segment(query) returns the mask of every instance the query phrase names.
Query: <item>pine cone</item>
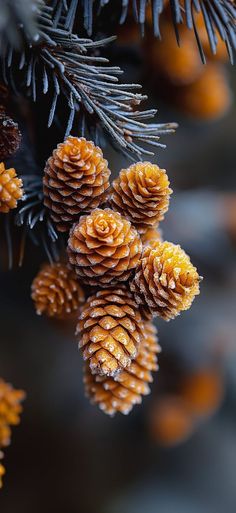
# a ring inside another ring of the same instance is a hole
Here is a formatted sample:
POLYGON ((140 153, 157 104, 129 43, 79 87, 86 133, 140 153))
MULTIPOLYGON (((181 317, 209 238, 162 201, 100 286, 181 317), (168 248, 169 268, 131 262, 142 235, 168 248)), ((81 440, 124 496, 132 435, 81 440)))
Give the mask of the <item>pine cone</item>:
POLYGON ((147 56, 153 75, 158 75, 164 81, 179 86, 192 83, 201 75, 203 68, 200 56, 196 44, 195 38, 192 32, 184 25, 179 25, 178 29, 180 36, 181 46, 176 45, 176 39, 172 25, 172 21, 162 20, 160 28, 162 36, 161 40, 148 37, 146 43, 147 56))
POLYGON ((92 141, 88 141, 84 138, 73 137, 69 136, 64 143, 58 144, 57 149, 53 150, 53 155, 48 160, 45 168, 44 185, 45 204, 49 209, 52 218, 56 225, 58 230, 64 232, 69 230, 72 224, 78 221, 81 212, 88 212, 105 202, 109 185, 109 180, 110 172, 107 161, 103 158, 103 154, 100 148, 95 146, 92 141))
POLYGON ((142 257, 130 286, 131 289, 134 294, 137 304, 142 305, 143 309, 154 316, 158 315, 165 320, 169 320, 177 316, 181 311, 186 310, 191 306, 195 295, 199 294, 199 284, 200 278, 196 269, 191 263, 188 255, 177 245, 167 242, 161 242, 155 241, 144 249, 142 257))
POLYGON ((144 246, 149 245, 154 241, 158 241, 163 242, 162 231, 162 230, 155 228, 148 228, 146 232, 143 234, 141 234, 141 239, 144 246))
POLYGON ((122 369, 130 365, 132 359, 136 357, 138 347, 144 337, 144 328, 139 311, 131 294, 125 287, 119 289, 116 288, 99 291, 94 295, 88 299, 83 308, 80 316, 76 334, 80 334, 80 339, 79 346, 82 350, 84 359, 89 361, 90 368, 92 372, 102 375, 113 376, 122 369))
POLYGON ((11 118, 7 116, 4 109, 0 109, 0 161, 7 159, 17 151, 20 145, 21 139, 21 134, 18 127, 18 124, 11 119, 11 118))
POLYGON ((22 198, 23 194, 23 184, 22 180, 18 178, 16 172, 14 168, 5 169, 4 163, 0 163, 0 213, 8 213, 12 209, 17 208, 17 201, 22 198))
POLYGON ((217 119, 226 113, 232 102, 232 96, 224 70, 224 69, 217 64, 212 64, 207 65, 200 77, 195 82, 176 91, 175 97, 178 107, 182 109, 187 114, 192 117, 199 119, 217 119))
POLYGON ((182 398, 192 414, 200 417, 213 414, 219 407, 224 397, 225 387, 224 379, 221 371, 217 368, 204 366, 203 368, 188 374, 184 378, 180 388, 180 393, 182 398))
MULTIPOLYGON (((22 410, 21 403, 25 396, 24 392, 20 390, 16 390, 10 385, 6 383, 0 379, 0 448, 5 447, 10 444, 11 438, 11 425, 17 425, 20 421, 20 414, 22 410)), ((0 461, 0 488, 2 487, 2 478, 6 471, 0 461)), ((3 454, 0 450, 0 460, 3 458, 3 454)))
POLYGON ((20 415, 22 408, 21 403, 25 396, 24 392, 20 390, 16 390, 10 385, 6 383, 2 380, 0 380, 0 447, 4 447, 10 443, 10 436, 11 434, 9 426, 18 424, 20 420, 20 415))
POLYGON ((195 427, 195 419, 191 412, 191 411, 180 396, 167 394, 160 398, 155 403, 151 404, 151 409, 149 417, 151 437, 161 445, 167 447, 178 445, 184 442, 193 434, 195 427))
POLYGON ((131 272, 136 266, 139 260, 141 254, 142 246, 140 238, 135 228, 130 225, 132 224, 120 215, 120 214, 109 209, 102 210, 97 208, 89 215, 81 217, 79 223, 71 229, 68 245, 68 253, 69 261, 74 270, 84 283, 92 286, 109 287, 125 281, 129 278, 131 272))
POLYGON ((152 376, 150 372, 158 369, 156 353, 160 352, 160 347, 158 344, 158 340, 154 326, 147 322, 145 326, 146 337, 142 340, 137 357, 132 361, 130 366, 112 378, 92 375, 88 363, 85 367, 84 381, 86 394, 90 397, 92 403, 99 405, 99 408, 109 415, 114 415, 117 411, 127 415, 132 409, 134 405, 142 403, 142 396, 149 394, 150 390, 149 385, 152 381, 152 376))
POLYGON ((127 169, 121 170, 118 178, 113 181, 113 185, 111 199, 112 208, 117 210, 132 222, 132 223, 140 233, 144 233, 148 228, 156 226, 164 217, 165 212, 169 209, 169 198, 172 191, 169 187, 169 181, 165 170, 160 168, 156 165, 146 162, 139 162, 132 165, 127 169))
MULTIPOLYGON (((11 440, 11 429, 9 425, 4 423, 0 418, 0 448, 3 447, 5 447, 9 445, 11 440)), ((1 403, 0 406, 1 408, 1 403)))
POLYGON ((79 308, 84 301, 84 294, 82 289, 78 282, 76 275, 65 265, 60 263, 43 265, 43 267, 35 278, 32 284, 32 298, 35 302, 36 312, 40 315, 44 313, 50 317, 54 317, 58 319, 64 319, 69 318, 78 311, 79 308))
MULTIPOLYGON (((4 467, 0 462, 0 489, 1 489, 3 484, 2 482, 2 478, 5 473, 5 469, 4 467)), ((0 458, 3 457, 1 452, 0 454, 0 458)))

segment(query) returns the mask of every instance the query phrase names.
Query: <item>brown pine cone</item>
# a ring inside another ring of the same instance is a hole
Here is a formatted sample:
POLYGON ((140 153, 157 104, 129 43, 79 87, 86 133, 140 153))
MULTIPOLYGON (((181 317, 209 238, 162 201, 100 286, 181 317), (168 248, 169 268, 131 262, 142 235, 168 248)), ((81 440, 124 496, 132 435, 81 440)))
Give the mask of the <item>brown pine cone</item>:
POLYGON ((180 246, 167 242, 161 242, 155 241, 144 249, 142 257, 130 286, 138 305, 142 305, 143 309, 154 316, 158 315, 165 320, 169 320, 177 316, 181 311, 189 309, 195 296, 199 294, 199 284, 200 278, 196 268, 192 265, 188 255, 182 250, 180 246))
POLYGON ((79 308, 84 301, 84 294, 75 274, 66 265, 59 263, 58 263, 44 265, 35 278, 32 284, 32 298, 34 301, 37 314, 40 315, 44 313, 50 317, 54 317, 58 319, 65 319, 69 318, 78 311, 79 308))
POLYGON ((139 236, 135 228, 130 225, 132 224, 119 214, 109 209, 102 210, 96 209, 89 215, 81 217, 79 223, 73 226, 71 230, 68 245, 68 255, 71 266, 84 283, 92 286, 109 287, 125 281, 129 278, 131 272, 136 266, 139 260, 142 249, 142 244, 139 236))
POLYGON ((18 124, 12 120, 9 116, 6 115, 4 108, 0 110, 0 161, 7 159, 17 151, 20 145, 21 139, 21 134, 18 127, 18 124))
POLYGON ((17 208, 17 201, 22 198, 23 194, 23 184, 22 180, 18 178, 16 172, 14 168, 5 169, 5 165, 2 163, 0 163, 0 213, 8 213, 12 209, 17 208))
POLYGON ((73 223, 78 221, 81 212, 89 212, 104 203, 106 198, 109 185, 110 172, 107 161, 103 157, 102 150, 94 145, 93 141, 88 141, 84 138, 80 138, 69 136, 64 143, 58 144, 57 148, 53 151, 53 155, 49 158, 46 164, 44 177, 43 181, 44 185, 44 203, 49 208, 50 214, 59 231, 64 232, 69 230, 73 223))
POLYGON ((132 409, 134 405, 142 403, 142 396, 149 394, 150 391, 149 384, 153 381, 151 372, 158 369, 156 353, 160 353, 160 348, 154 326, 150 323, 146 323, 145 328, 146 336, 141 343, 138 355, 128 368, 122 371, 113 378, 103 377, 96 375, 92 375, 88 363, 85 367, 84 380, 86 394, 91 400, 92 404, 98 404, 99 408, 107 414, 112 415, 118 412, 128 414, 132 409))
POLYGON ((111 200, 111 206, 129 219, 139 232, 144 233, 150 227, 156 226, 164 217, 165 212, 168 211, 170 194, 173 192, 169 187, 169 181, 165 170, 149 162, 139 162, 132 165, 127 169, 121 170, 118 178, 113 181, 111 200))
POLYGON ((130 365, 132 359, 136 357, 138 348, 144 336, 144 328, 140 314, 136 304, 130 292, 124 287, 122 288, 116 288, 99 291, 88 299, 83 308, 80 316, 76 334, 80 336, 79 346, 82 350, 84 359, 89 361, 90 368, 93 373, 102 375, 113 376, 122 369, 130 365))

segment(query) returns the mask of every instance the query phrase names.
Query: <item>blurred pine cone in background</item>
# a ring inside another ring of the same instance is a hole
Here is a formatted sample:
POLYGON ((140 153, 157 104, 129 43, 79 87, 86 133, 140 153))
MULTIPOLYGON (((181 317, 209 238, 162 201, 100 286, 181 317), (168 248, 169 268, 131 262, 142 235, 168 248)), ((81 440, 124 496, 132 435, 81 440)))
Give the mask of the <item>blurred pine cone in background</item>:
POLYGON ((79 283, 76 276, 73 271, 69 269, 65 264, 58 263, 44 265, 35 278, 32 284, 32 298, 35 304, 36 311, 38 315, 45 314, 50 317, 54 317, 60 319, 65 319, 77 314, 79 308, 84 301, 84 294, 82 288, 79 283))
POLYGON ((175 100, 180 108, 187 114, 199 119, 215 119, 225 114, 231 105, 232 97, 228 84, 227 77, 224 69, 220 66, 216 64, 210 64, 208 63, 199 78, 191 84, 185 87, 177 88, 175 92, 175 100))
MULTIPOLYGON (((21 403, 25 397, 25 393, 21 390, 17 390, 7 383, 0 379, 0 460, 3 458, 3 454, 1 451, 2 448, 6 447, 10 444, 11 440, 11 426, 19 424, 20 420, 20 415, 22 411, 21 403)), ((2 487, 2 478, 6 471, 0 461, 0 488, 2 487)))

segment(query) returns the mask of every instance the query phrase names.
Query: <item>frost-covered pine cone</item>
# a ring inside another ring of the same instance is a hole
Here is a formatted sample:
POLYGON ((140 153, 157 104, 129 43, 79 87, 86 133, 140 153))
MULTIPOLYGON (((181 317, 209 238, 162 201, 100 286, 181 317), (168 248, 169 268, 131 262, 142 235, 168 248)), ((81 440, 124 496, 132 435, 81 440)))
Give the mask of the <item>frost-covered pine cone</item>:
POLYGON ((135 299, 138 305, 143 308, 143 311, 154 316, 158 315, 165 320, 170 320, 177 316, 181 311, 189 309, 196 295, 199 295, 199 286, 200 278, 196 269, 192 264, 189 257, 180 246, 167 242, 163 242, 153 241, 149 246, 145 247, 140 262, 137 267, 134 277, 130 285, 131 290, 134 294, 135 299))
POLYGON ((92 375, 88 364, 85 365, 84 376, 84 381, 86 394, 90 398, 92 403, 97 404, 102 411, 109 415, 113 415, 118 412, 128 414, 132 409, 134 405, 142 403, 142 397, 150 393, 150 389, 149 384, 153 381, 152 372, 158 370, 157 355, 160 351, 160 347, 158 343, 157 332, 154 326, 150 323, 145 323, 145 333, 146 337, 142 340, 137 357, 131 363, 131 365, 114 377, 103 377, 96 375, 92 375))
POLYGON ((111 204, 112 208, 118 211, 132 222, 132 223, 140 233, 144 233, 150 227, 154 227, 162 220, 169 206, 169 199, 172 191, 169 187, 169 181, 165 170, 160 168, 156 165, 149 162, 139 162, 131 165, 128 169, 122 169, 117 179, 114 180, 112 185, 111 204))
POLYGON ((109 287, 125 281, 129 278, 132 271, 137 265, 142 251, 142 245, 139 234, 129 221, 128 221, 118 213, 110 209, 96 209, 89 215, 85 216, 81 216, 79 223, 74 225, 70 232, 68 244, 68 256, 70 264, 83 283, 93 286, 109 287))
POLYGON ((16 208, 18 201, 22 198, 23 194, 23 184, 22 180, 18 178, 15 169, 13 168, 6 169, 4 164, 0 162, 0 213, 4 213, 8 214, 10 210, 16 208))
POLYGON ((103 157, 102 150, 91 141, 88 141, 84 138, 80 138, 69 136, 64 143, 60 143, 54 151, 52 156, 47 160, 43 182, 44 186, 44 203, 48 208, 51 216, 58 230, 62 232, 68 231, 72 225, 79 219, 81 212, 89 212, 104 203, 106 198, 109 185, 110 172, 107 161, 103 157))
POLYGON ((132 359, 136 358, 139 346, 145 336, 144 331, 144 326, 137 306, 130 292, 126 287, 118 288, 111 288, 113 289, 101 290, 88 299, 82 308, 77 329, 77 333, 79 336, 79 346, 82 350, 83 358, 89 361, 89 365, 92 372, 102 375, 113 376, 122 369, 130 365, 132 359))

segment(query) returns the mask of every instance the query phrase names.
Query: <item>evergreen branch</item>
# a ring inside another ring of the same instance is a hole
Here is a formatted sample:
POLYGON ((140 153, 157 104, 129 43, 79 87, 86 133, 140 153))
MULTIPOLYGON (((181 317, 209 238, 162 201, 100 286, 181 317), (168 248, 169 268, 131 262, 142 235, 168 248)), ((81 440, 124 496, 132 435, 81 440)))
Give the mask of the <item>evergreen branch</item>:
MULTIPOLYGON (((164 147, 159 142, 159 135, 173 132, 176 125, 172 123, 162 124, 147 124, 144 120, 148 120, 156 114, 155 109, 141 112, 136 108, 147 97, 137 92, 141 86, 134 84, 121 84, 118 77, 122 72, 120 68, 109 66, 108 60, 94 55, 95 50, 103 46, 113 38, 97 41, 79 37, 59 25, 55 26, 55 10, 43 6, 38 22, 40 41, 37 45, 25 45, 25 51, 21 55, 12 51, 12 47, 5 48, 2 61, 3 79, 16 90, 16 83, 23 81, 23 85, 28 91, 35 102, 39 93, 47 94, 50 90, 52 94, 52 101, 48 121, 48 127, 53 121, 57 108, 58 98, 62 95, 68 104, 69 112, 66 135, 70 132, 73 124, 75 114, 78 110, 82 126, 92 129, 102 127, 121 151, 130 157, 141 158, 143 154, 152 156, 153 152, 143 147, 143 142, 151 145, 164 147), (11 71, 17 68, 22 76, 16 78, 11 71)), ((80 134, 83 135, 83 127, 80 134)))
MULTIPOLYGON (((189 29, 193 29, 195 35, 202 61, 205 62, 205 57, 196 24, 196 17, 197 13, 202 13, 211 49, 214 55, 217 51, 217 47, 218 35, 224 41, 228 51, 231 62, 233 63, 233 54, 236 49, 236 6, 234 1, 230 0, 169 0, 173 23, 178 44, 180 40, 178 25, 185 23, 189 29)), ((63 23, 65 27, 72 29, 75 19, 76 13, 78 8, 82 7, 84 18, 84 27, 89 35, 92 35, 93 23, 93 19, 103 7, 111 2, 111 0, 99 0, 97 3, 92 0, 55 0, 54 6, 58 14, 60 13, 59 19, 63 23), (100 9, 94 14, 94 5, 100 9)), ((161 38, 160 25, 160 17, 166 4, 165 0, 120 0, 120 14, 119 19, 120 23, 124 23, 131 5, 135 20, 140 24, 142 34, 144 33, 147 10, 151 8, 154 36, 161 38)))
POLYGON ((0 47, 5 46, 6 42, 10 43, 14 48, 18 48, 23 44, 23 40, 26 36, 29 41, 37 41, 39 38, 38 28, 36 23, 37 17, 40 11, 41 0, 1 0, 0 5, 0 47))
POLYGON ((16 214, 13 211, 5 216, 1 216, 0 223, 0 235, 5 236, 8 259, 8 268, 11 269, 16 261, 19 268, 23 264, 25 253, 25 248, 28 238, 32 241, 35 246, 42 247, 49 261, 52 262, 58 260, 60 251, 59 246, 63 242, 56 231, 46 209, 43 204, 43 197, 42 178, 37 175, 20 176, 23 180, 25 194, 18 206, 16 214), (19 244, 15 244, 14 224, 21 229, 18 231, 19 237, 19 244))

